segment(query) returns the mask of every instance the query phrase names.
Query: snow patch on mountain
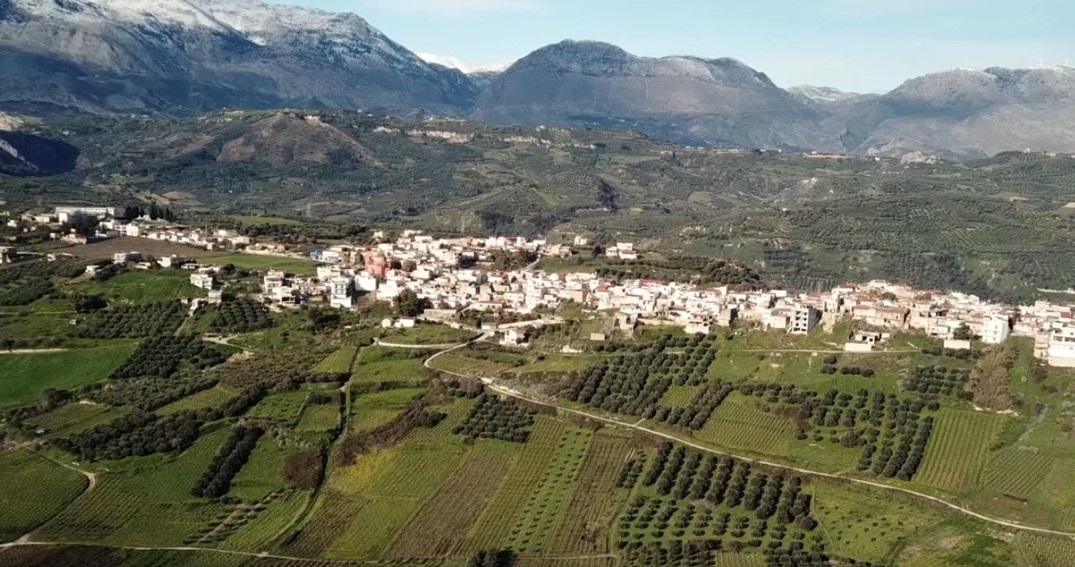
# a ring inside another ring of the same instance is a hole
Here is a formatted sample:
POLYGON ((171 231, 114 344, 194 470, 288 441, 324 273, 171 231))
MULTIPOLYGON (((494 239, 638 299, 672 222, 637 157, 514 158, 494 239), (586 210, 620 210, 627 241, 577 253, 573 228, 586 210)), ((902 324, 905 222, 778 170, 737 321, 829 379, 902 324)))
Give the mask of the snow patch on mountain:
POLYGON ((447 68, 459 70, 464 73, 468 73, 472 72, 467 65, 457 58, 452 56, 435 54, 426 52, 419 52, 415 54, 424 61, 428 63, 439 65, 447 68))

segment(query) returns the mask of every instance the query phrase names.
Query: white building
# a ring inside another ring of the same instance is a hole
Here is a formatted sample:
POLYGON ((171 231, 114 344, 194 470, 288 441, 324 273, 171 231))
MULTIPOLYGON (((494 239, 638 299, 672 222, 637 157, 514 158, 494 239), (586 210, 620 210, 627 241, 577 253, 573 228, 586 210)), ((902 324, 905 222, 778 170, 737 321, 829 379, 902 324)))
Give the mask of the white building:
POLYGON ((1047 354, 1048 365, 1062 367, 1075 367, 1075 327, 1068 327, 1054 331, 1050 336, 1047 354))
POLYGON ((211 290, 214 288, 215 280, 212 274, 201 272, 197 272, 190 275, 190 283, 195 286, 202 289, 211 290))
POLYGON ((981 332, 982 341, 988 344, 1001 344, 1010 336, 1010 322, 1008 317, 1003 315, 991 315, 983 321, 981 332))
POLYGON ((331 279, 329 283, 330 289, 330 304, 334 307, 350 309, 353 304, 352 286, 353 282, 352 278, 344 276, 339 276, 331 279))

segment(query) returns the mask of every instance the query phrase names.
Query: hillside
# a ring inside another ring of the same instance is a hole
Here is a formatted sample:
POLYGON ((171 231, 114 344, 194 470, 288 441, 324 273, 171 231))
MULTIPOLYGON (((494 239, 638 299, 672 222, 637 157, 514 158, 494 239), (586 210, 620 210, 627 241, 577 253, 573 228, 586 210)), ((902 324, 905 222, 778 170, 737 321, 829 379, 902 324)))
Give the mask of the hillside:
POLYGON ((416 121, 340 111, 231 111, 187 119, 48 118, 35 128, 34 135, 68 144, 79 152, 75 171, 40 179, 0 177, 0 200, 31 205, 41 200, 109 202, 180 195, 194 210, 276 212, 375 226, 419 227, 441 231, 513 234, 592 234, 678 254, 716 256, 744 260, 793 287, 807 288, 875 277, 905 279, 923 287, 953 286, 985 295, 1028 300, 1038 288, 1066 289, 1075 275, 1075 255, 1067 244, 1075 234, 1069 202, 1075 202, 1075 158, 1013 152, 966 164, 904 164, 900 160, 831 157, 794 153, 689 149, 624 130, 510 127, 455 120, 416 121))

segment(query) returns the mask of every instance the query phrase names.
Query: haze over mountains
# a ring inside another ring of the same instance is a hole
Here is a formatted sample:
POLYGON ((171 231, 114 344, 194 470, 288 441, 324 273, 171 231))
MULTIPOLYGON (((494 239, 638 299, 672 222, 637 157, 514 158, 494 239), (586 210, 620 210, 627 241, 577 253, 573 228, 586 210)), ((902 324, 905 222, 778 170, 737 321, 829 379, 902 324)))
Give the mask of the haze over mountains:
POLYGON ((822 87, 780 88, 763 73, 735 60, 682 56, 655 58, 637 57, 606 43, 566 41, 538 49, 501 72, 462 73, 450 59, 428 61, 388 38, 358 16, 241 0, 0 0, 0 108, 33 114, 63 112, 191 114, 222 107, 362 108, 394 113, 460 116, 501 123, 620 126, 693 145, 777 148, 897 156, 917 151, 957 158, 975 158, 1015 149, 1075 152, 1075 70, 1069 68, 956 70, 914 78, 885 95, 859 95, 822 87))

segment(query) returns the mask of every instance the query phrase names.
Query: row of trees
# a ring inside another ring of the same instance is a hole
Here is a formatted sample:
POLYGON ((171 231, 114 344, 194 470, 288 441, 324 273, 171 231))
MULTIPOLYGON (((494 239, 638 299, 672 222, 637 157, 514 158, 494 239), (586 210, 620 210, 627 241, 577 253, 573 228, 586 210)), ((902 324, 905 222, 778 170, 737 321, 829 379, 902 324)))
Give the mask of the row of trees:
POLYGON ((137 412, 56 441, 57 446, 66 451, 79 456, 82 461, 94 461, 103 459, 116 460, 128 457, 170 452, 188 448, 198 437, 205 418, 197 412, 186 411, 163 417, 137 412))
POLYGON ((225 361, 228 355, 214 345, 201 341, 198 337, 166 335, 149 338, 143 341, 131 356, 110 375, 114 379, 130 378, 139 376, 165 378, 172 376, 179 367, 180 363, 185 362, 192 368, 197 369, 209 368, 225 361))
POLYGON ((263 304, 247 297, 229 297, 222 302, 210 325, 210 329, 218 333, 233 334, 247 332, 271 327, 273 323, 268 310, 263 304))
POLYGON ((965 389, 970 377, 971 369, 959 368, 951 368, 932 365, 930 366, 919 366, 910 371, 900 383, 901 387, 907 390, 924 394, 954 396, 970 400, 974 395, 965 389))
POLYGON ((187 317, 187 308, 181 301, 171 300, 131 305, 122 305, 100 312, 94 317, 80 324, 76 334, 82 338, 102 339, 139 338, 173 334, 187 317))
POLYGON ((465 442, 472 442, 478 438, 485 438, 524 443, 529 439, 530 429, 534 422, 533 411, 522 407, 511 401, 503 401, 496 395, 481 394, 476 401, 463 423, 454 428, 453 433, 462 436, 465 442))
POLYGON ((238 426, 233 429, 229 437, 217 452, 213 459, 191 490, 192 494, 197 497, 219 498, 227 494, 230 490, 232 481, 246 463, 255 448, 258 441, 265 432, 261 427, 253 426, 238 426))
POLYGON ((0 290, 0 306, 20 306, 27 305, 52 294, 56 291, 53 284, 50 280, 43 278, 32 278, 12 288, 5 290, 0 290))

